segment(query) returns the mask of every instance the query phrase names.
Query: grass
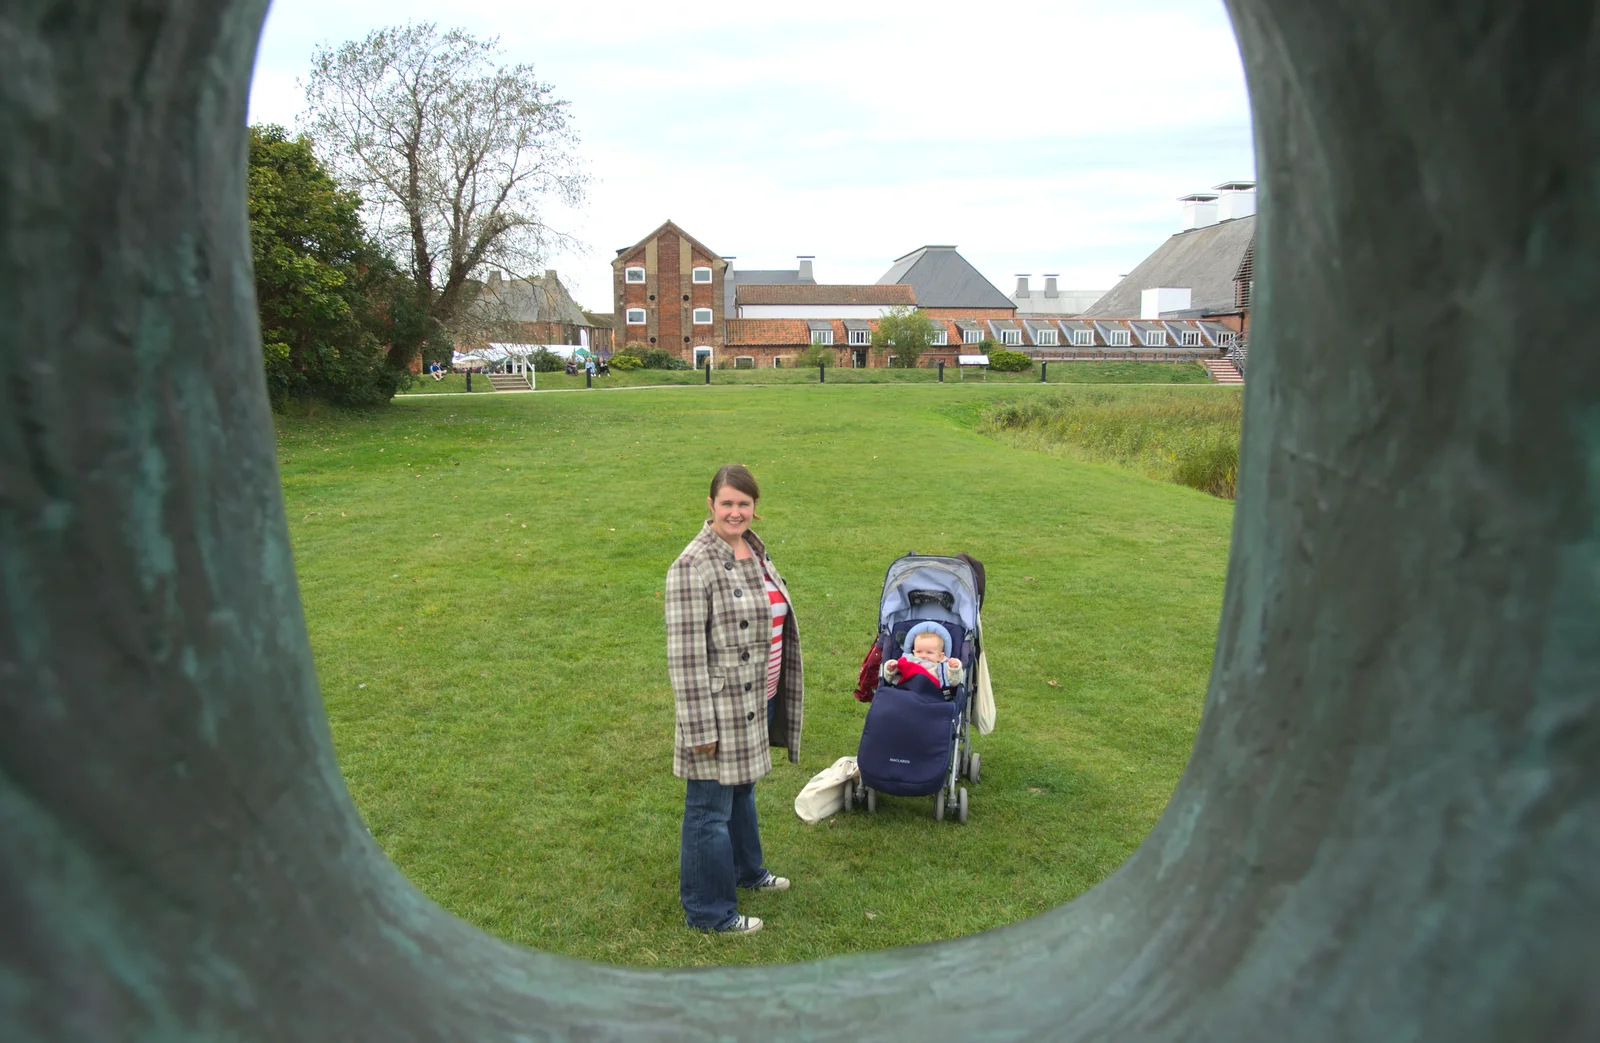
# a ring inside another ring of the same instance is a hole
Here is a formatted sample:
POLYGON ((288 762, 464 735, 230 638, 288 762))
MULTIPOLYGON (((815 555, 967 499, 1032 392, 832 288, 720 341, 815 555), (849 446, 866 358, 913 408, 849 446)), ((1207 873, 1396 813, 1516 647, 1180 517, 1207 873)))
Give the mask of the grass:
MULTIPOLYGON (((1193 384, 1210 382, 1204 368, 1195 363, 1105 362, 1055 362, 1048 365, 1046 375, 1050 384, 1111 383, 1193 384)), ((818 383, 817 369, 767 368, 759 369, 713 369, 712 385, 781 385, 818 383)), ((825 382, 835 384, 938 383, 937 369, 829 368, 825 382)), ((704 370, 638 370, 630 372, 613 371, 609 376, 593 378, 594 388, 705 384, 704 370)), ((1037 365, 1025 372, 959 375, 955 367, 946 367, 945 382, 950 385, 1039 384, 1039 370, 1037 365)), ((465 393, 465 374, 450 374, 438 382, 425 376, 414 383, 409 394, 465 393)), ((586 388, 584 374, 537 373, 536 384, 539 391, 586 388)), ((487 380, 475 376, 472 393, 490 391, 487 380)))
POLYGON ((1102 880, 1131 853, 1162 811, 1188 756, 1210 667, 1233 505, 1121 470, 1014 449, 973 429, 996 395, 1051 394, 1018 387, 955 386, 910 396, 877 385, 812 389, 720 386, 703 393, 408 398, 377 414, 279 418, 280 464, 306 614, 340 764, 373 834, 406 875, 447 908, 505 938, 574 956, 637 965, 771 963, 941 939, 1014 922, 1059 904, 1102 880), (790 893, 749 897, 742 909, 768 919, 768 930, 747 939, 708 938, 683 927, 677 893, 682 783, 671 777, 672 694, 665 678, 660 587, 666 567, 699 526, 709 474, 730 459, 748 462, 764 485, 762 532, 790 582, 806 656, 806 733, 801 765, 781 762, 756 790, 769 866, 796 881, 790 893), (989 566, 988 643, 999 711, 997 731, 977 743, 985 763, 967 827, 932 821, 930 799, 885 799, 876 817, 845 816, 808 828, 792 814, 792 799, 811 774, 856 749, 865 708, 849 696, 872 634, 884 568, 911 550, 974 553, 989 566))
POLYGON ((979 429, 995 434, 1012 445, 1055 452, 1090 461, 1112 463, 1138 470, 1147 475, 1232 500, 1236 492, 1243 389, 1221 387, 1179 397, 1158 390, 1134 388, 1104 389, 1072 388, 995 402, 983 410, 979 429))

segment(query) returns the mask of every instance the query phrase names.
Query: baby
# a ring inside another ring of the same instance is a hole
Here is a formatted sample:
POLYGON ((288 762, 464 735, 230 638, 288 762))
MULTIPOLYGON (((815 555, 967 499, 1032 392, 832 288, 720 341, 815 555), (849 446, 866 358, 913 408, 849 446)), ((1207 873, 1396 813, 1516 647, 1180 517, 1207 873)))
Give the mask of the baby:
POLYGON ((932 677, 941 688, 962 684, 964 673, 962 661, 945 656, 943 638, 937 633, 925 631, 917 634, 914 639, 911 655, 887 662, 884 666, 884 678, 892 685, 899 685, 902 676, 915 671, 908 671, 903 664, 920 668, 932 677))

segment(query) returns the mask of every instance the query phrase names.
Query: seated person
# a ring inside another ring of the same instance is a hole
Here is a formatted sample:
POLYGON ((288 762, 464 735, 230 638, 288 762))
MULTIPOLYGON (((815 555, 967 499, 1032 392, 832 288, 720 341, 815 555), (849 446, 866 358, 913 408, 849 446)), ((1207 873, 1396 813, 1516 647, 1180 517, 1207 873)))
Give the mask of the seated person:
POLYGON ((960 660, 948 657, 944 652, 945 640, 939 633, 929 630, 914 633, 911 654, 886 662, 883 668, 884 679, 891 685, 903 687, 903 681, 919 675, 925 675, 941 688, 960 685, 964 678, 964 669, 960 660))

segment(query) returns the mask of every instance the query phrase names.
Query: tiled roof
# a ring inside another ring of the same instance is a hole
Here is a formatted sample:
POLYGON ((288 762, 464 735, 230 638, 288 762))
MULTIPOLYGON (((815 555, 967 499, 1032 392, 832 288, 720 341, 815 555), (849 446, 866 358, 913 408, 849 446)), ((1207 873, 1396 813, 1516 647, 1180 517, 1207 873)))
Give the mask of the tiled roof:
MULTIPOLYGON (((727 343, 729 350, 739 346, 769 346, 808 345, 811 340, 808 320, 788 319, 730 319, 726 321, 727 343)), ((823 327, 831 329, 831 323, 823 327)))
POLYGON ((787 304, 810 305, 900 305, 915 306, 917 302, 914 288, 909 285, 893 284, 887 285, 739 284, 736 293, 736 303, 740 305, 766 305, 787 304))
POLYGON ((1140 314, 1143 290, 1161 287, 1186 288, 1191 289, 1191 308, 1214 312, 1235 312, 1234 280, 1254 236, 1256 217, 1248 216, 1178 233, 1172 236, 1084 313, 1085 317, 1127 316, 1140 314))
POLYGON ((951 246, 924 246, 900 258, 878 281, 879 285, 907 284, 915 288, 918 303, 925 308, 992 308, 1015 309, 1015 304, 991 283, 951 246))

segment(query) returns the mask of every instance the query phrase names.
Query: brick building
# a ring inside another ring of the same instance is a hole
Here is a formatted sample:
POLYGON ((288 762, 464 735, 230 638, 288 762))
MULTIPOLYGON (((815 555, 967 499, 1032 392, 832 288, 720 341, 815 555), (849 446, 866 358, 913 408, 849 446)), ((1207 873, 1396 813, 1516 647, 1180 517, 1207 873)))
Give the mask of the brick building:
POLYGON ((613 263, 614 341, 618 349, 663 347, 697 366, 722 359, 725 345, 725 278, 728 262, 669 220, 631 247, 619 249, 613 263))
POLYGON ((543 275, 526 278, 507 278, 499 271, 492 271, 481 287, 470 314, 470 329, 457 338, 456 351, 478 350, 490 343, 544 345, 590 345, 601 350, 610 348, 610 327, 599 327, 579 307, 561 282, 555 270, 546 270, 543 275))

